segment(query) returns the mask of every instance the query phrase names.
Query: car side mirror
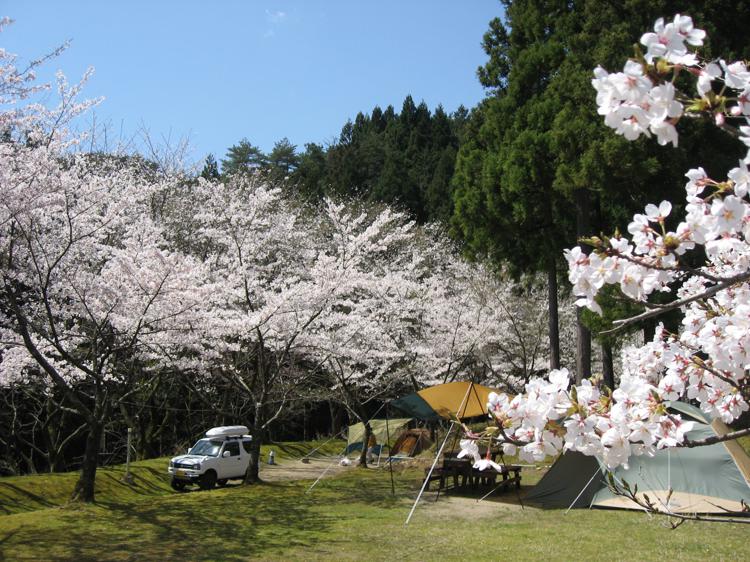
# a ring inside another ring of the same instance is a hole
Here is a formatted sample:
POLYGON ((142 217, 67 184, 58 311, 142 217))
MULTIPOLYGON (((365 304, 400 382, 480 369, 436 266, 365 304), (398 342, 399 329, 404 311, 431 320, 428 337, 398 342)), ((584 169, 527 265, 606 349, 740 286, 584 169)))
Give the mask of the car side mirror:
POLYGON ((231 455, 230 451, 227 450, 222 453, 222 457, 229 457, 231 455))
POLYGON ((188 447, 187 452, 186 454, 190 454, 191 450, 191 448, 189 448, 188 447))

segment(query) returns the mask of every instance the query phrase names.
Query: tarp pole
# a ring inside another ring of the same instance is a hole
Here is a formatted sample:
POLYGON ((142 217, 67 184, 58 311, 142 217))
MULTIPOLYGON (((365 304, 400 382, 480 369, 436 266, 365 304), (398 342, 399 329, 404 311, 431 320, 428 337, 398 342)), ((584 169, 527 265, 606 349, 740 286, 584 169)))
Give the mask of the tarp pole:
MULTIPOLYGON (((463 417, 459 415, 463 408, 464 416, 466 412, 466 408, 468 405, 468 400, 472 389, 476 392, 474 388, 474 383, 471 381, 469 386, 456 413, 456 417, 460 423, 463 417)), ((455 446, 455 442, 458 437, 458 435, 454 440, 452 447, 453 449, 455 446)))
POLYGON ((570 511, 575 504, 597 475, 600 473, 601 469, 597 461, 597 468, 593 475, 587 483, 581 490, 565 512, 565 516, 570 511))
POLYGON ((419 493, 413 506, 405 522, 405 526, 409 524, 411 518, 419 502, 434 469, 453 428, 456 422, 451 419, 451 425, 447 432, 444 440, 436 455, 431 467, 423 483, 419 493))
MULTIPOLYGON (((471 391, 472 389, 479 405, 480 409, 486 409, 486 404, 482 404, 481 400, 475 387, 475 383, 471 380, 471 391)), ((468 407, 468 403, 467 401, 466 407, 468 407)), ((465 414, 465 409, 464 412, 465 414)))
MULTIPOLYGON (((335 458, 334 459, 324 470, 313 483, 306 491, 306 494, 310 492, 317 484, 323 477, 326 473, 338 460, 339 459, 335 458)), ((344 456, 346 452, 346 448, 344 450, 344 454, 341 456, 344 456)))
MULTIPOLYGON (((390 476, 392 491, 392 496, 395 496, 395 488, 393 472, 393 467, 392 452, 390 442, 389 424, 388 407, 389 402, 386 402, 385 405, 386 429, 387 439, 386 443, 389 448, 389 468, 390 476)), ((382 453, 382 446, 381 451, 382 453)))

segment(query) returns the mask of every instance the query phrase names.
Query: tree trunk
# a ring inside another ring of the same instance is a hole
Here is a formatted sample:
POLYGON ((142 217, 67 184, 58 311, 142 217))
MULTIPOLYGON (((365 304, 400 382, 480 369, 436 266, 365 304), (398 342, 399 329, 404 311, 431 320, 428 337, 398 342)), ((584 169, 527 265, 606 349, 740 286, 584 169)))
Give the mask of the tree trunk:
POLYGON ((367 468, 367 454, 370 437, 372 434, 372 430, 369 421, 364 421, 364 430, 365 428, 362 444, 362 449, 359 460, 359 466, 363 468, 367 468))
MULTIPOLYGON (((576 380, 579 384, 583 379, 591 378, 591 335, 589 329, 582 323, 582 311, 579 307, 577 310, 577 343, 576 366, 576 380)), ((588 190, 584 189, 579 189, 574 192, 574 198, 576 209, 576 232, 580 245, 580 239, 590 235, 590 194, 588 190)))
POLYGON ((656 326, 656 322, 651 319, 644 321, 643 326, 643 340, 644 344, 653 341, 655 334, 656 326))
POLYGON ((95 501, 95 480, 98 462, 103 425, 100 420, 96 418, 88 421, 88 430, 82 468, 79 478, 74 488, 72 496, 72 501, 77 501, 90 503, 95 501))
POLYGON ((589 330, 583 323, 581 317, 582 311, 579 307, 577 310, 577 343, 576 366, 576 381, 579 385, 583 379, 587 379, 591 377, 591 335, 589 330))
POLYGON ((344 412, 334 401, 328 400, 329 410, 331 414, 331 436, 334 437, 339 435, 343 429, 344 426, 343 421, 343 416, 344 412))
POLYGON ((550 348, 549 363, 550 369, 560 369, 560 364, 559 320, 558 313, 558 291, 557 280, 556 259, 552 256, 550 256, 547 269, 548 277, 548 292, 549 342, 550 348))
POLYGON ((262 481, 259 475, 259 468, 261 460, 261 440, 260 431, 254 428, 249 454, 250 458, 243 483, 247 485, 261 483, 262 481))
POLYGON ((613 389, 615 388, 614 377, 614 372, 612 350, 612 345, 607 342, 601 344, 601 348, 603 369, 603 382, 608 388, 613 389))
POLYGON ((254 484, 262 482, 259 473, 259 468, 261 460, 261 445, 263 438, 263 429, 262 404, 256 401, 255 408, 254 422, 252 428, 252 439, 250 447, 249 462, 243 483, 246 484, 254 484))

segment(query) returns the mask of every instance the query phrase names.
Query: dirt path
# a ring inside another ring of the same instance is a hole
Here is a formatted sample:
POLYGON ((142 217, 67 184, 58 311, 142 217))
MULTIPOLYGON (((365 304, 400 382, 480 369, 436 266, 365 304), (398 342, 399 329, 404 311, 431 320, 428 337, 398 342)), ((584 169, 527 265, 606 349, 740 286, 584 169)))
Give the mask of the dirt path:
MULTIPOLYGON (((477 501, 479 494, 475 497, 450 493, 441 493, 438 498, 437 491, 429 491, 424 493, 418 507, 419 516, 433 518, 472 518, 497 516, 498 510, 518 511, 522 509, 518 494, 513 490, 502 494, 492 496, 481 501, 477 501)), ((334 459, 310 459, 307 463, 297 460, 286 460, 276 465, 262 464, 260 474, 262 479, 271 482, 276 482, 307 479, 329 478, 348 470, 352 470, 354 465, 346 467, 338 464, 338 457, 334 459)), ((416 498, 417 490, 413 494, 403 499, 405 505, 411 505, 416 498)))
POLYGON ((274 465, 262 464, 260 467, 260 475, 261 479, 271 482, 310 479, 317 479, 321 474, 325 478, 332 477, 352 467, 345 467, 338 465, 339 457, 334 458, 319 458, 309 459, 307 463, 300 460, 286 460, 274 465))

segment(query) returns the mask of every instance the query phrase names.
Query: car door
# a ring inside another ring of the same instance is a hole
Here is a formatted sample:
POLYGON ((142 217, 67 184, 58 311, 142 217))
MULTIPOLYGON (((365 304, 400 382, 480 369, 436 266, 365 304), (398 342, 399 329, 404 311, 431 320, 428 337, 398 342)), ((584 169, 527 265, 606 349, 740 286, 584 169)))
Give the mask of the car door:
POLYGON ((218 478, 222 479, 239 477, 244 474, 244 470, 242 468, 242 458, 240 454, 240 445, 238 441, 226 441, 221 454, 222 455, 220 468, 218 478), (224 456, 226 451, 230 454, 228 456, 224 456))
POLYGON ((242 459, 241 463, 242 465, 242 474, 244 475, 249 465, 251 448, 251 438, 245 438, 242 442, 242 449, 241 453, 242 459))

